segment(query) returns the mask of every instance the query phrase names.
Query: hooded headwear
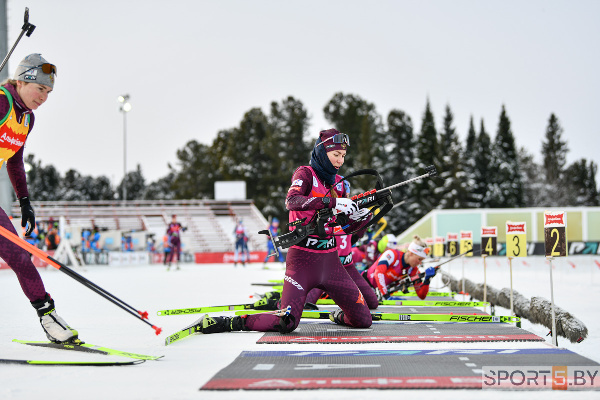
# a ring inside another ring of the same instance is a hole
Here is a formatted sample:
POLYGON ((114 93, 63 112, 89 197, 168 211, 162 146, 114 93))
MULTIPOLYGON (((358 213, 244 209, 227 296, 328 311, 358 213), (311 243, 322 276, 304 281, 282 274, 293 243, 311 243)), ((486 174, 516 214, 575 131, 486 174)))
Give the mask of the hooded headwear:
POLYGON ((321 131, 311 154, 310 166, 315 170, 317 174, 323 181, 329 185, 335 184, 335 177, 338 171, 333 165, 327 156, 327 152, 338 150, 345 150, 347 146, 345 143, 337 144, 330 140, 322 145, 318 145, 323 142, 324 142, 340 132, 335 129, 331 129, 327 130, 321 131))

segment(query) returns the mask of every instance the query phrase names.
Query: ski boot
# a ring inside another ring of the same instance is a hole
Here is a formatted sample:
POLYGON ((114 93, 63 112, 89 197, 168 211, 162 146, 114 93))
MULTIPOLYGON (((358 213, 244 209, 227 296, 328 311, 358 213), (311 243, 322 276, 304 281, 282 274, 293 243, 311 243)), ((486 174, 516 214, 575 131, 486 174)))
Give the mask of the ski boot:
POLYGON ((269 298, 265 296, 253 304, 253 309, 258 310, 277 310, 278 306, 279 300, 274 298, 269 298))
POLYGON ((346 323, 344 321, 344 313, 341 309, 337 309, 339 310, 332 311, 329 316, 329 319, 333 322, 340 325, 344 325, 345 327, 346 323))
POLYGON ((281 292, 275 291, 270 291, 272 292, 267 292, 263 295, 260 297, 263 298, 279 300, 281 296, 281 292))
POLYGON ((32 306, 36 309, 37 313, 40 318, 40 322, 49 340, 55 343, 68 343, 79 344, 83 343, 78 338, 78 332, 67 324, 61 317, 56 314, 54 301, 47 293, 44 299, 32 302, 32 306))
POLYGON ((249 330, 245 326, 245 320, 246 316, 222 317, 212 317, 207 314, 202 317, 202 318, 199 324, 200 326, 200 331, 204 334, 219 333, 223 332, 240 331, 245 331, 249 330))

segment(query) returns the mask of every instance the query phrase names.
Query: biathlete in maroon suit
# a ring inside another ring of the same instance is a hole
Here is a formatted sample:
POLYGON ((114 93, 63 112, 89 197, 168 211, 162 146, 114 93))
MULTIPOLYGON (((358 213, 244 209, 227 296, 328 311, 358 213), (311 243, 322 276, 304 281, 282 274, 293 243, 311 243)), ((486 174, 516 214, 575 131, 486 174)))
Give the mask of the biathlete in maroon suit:
MULTIPOLYGON (((286 269, 280 303, 282 308, 291 307, 291 312, 288 316, 282 317, 266 313, 232 317, 212 317, 205 315, 201 321, 201 333, 211 333, 243 330, 291 332, 298 326, 308 292, 314 288, 325 290, 341 309, 329 316, 334 322, 358 328, 368 328, 372 322, 372 317, 361 292, 340 262, 334 236, 331 228, 327 228, 329 235, 323 238, 311 235, 296 245, 290 247, 286 259, 286 269)), ((346 197, 336 197, 338 191, 345 196, 345 188, 337 171, 343 164, 349 142, 348 136, 333 129, 320 132, 311 156, 310 166, 301 166, 294 172, 286 200, 290 222, 307 217, 308 222, 318 210, 328 208, 349 215, 351 223, 347 230, 353 231, 365 225, 364 218, 370 214, 368 210, 358 210, 356 203, 346 197)))
MULTIPOLYGON (((0 92, 0 168, 5 161, 10 180, 20 202, 22 221, 22 226, 26 228, 25 236, 29 235, 35 227, 35 214, 30 202, 23 159, 23 153, 25 142, 34 125, 34 111, 46 101, 54 86, 56 71, 56 67, 48 62, 38 54, 31 54, 23 59, 17 67, 14 78, 3 82, 0 92)), ((29 253, 0 235, 0 256, 16 274, 23 291, 37 312, 42 326, 49 340, 56 342, 77 342, 78 332, 70 327, 55 311, 54 301, 46 291, 41 277, 33 264, 29 253)), ((0 208, 0 225, 17 236, 16 230, 6 213, 0 208)))
MULTIPOLYGON (((418 267, 427 256, 429 249, 419 236, 415 235, 414 240, 410 243, 406 252, 403 252, 396 249, 397 243, 393 235, 388 235, 387 248, 373 265, 364 272, 363 276, 375 290, 379 299, 386 299, 390 297, 390 293, 388 293, 388 286, 401 279, 407 276, 414 277, 419 276, 420 272, 418 267)), ((426 269, 423 281, 419 279, 414 283, 415 290, 420 299, 425 299, 429 290, 430 279, 435 275, 435 270, 432 266, 426 269)))
POLYGON ((176 256, 177 258, 176 269, 180 269, 179 263, 180 261, 181 246, 181 242, 180 238, 181 232, 186 230, 176 219, 176 215, 172 215, 172 221, 169 225, 167 229, 168 242, 170 251, 166 256, 166 261, 168 265, 166 270, 169 270, 171 266, 171 263, 176 256))

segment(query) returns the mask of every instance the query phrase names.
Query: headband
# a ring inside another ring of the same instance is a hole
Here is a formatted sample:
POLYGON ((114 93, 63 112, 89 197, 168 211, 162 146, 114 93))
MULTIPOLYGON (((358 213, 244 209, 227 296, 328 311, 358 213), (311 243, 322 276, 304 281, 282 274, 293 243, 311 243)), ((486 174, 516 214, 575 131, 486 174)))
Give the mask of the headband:
POLYGON ((408 251, 412 252, 413 253, 420 257, 425 258, 427 257, 430 251, 429 247, 424 247, 419 245, 414 242, 411 242, 408 247, 408 251))

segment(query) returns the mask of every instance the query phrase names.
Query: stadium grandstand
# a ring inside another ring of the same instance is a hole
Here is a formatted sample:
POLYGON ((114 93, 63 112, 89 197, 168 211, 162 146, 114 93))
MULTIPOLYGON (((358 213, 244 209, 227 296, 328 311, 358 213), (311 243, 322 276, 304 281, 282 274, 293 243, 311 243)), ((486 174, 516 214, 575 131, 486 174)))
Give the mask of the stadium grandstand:
MULTIPOLYGON (((172 200, 150 201, 139 200, 126 202, 112 201, 49 201, 33 202, 37 221, 63 220, 67 231, 72 232, 72 244, 75 245, 82 230, 98 227, 102 237, 100 245, 105 250, 120 250, 121 242, 114 239, 115 235, 134 234, 138 237, 154 235, 158 251, 162 250, 162 240, 173 214, 177 215, 177 219, 187 230, 182 233, 182 241, 185 245, 185 250, 192 253, 213 252, 230 252, 234 250, 234 231, 237 220, 242 219, 248 236, 248 243, 250 250, 266 250, 265 237, 258 234, 259 230, 267 229, 268 222, 251 200, 220 201, 216 200, 172 200)), ((146 243, 142 239, 135 242, 136 250, 145 250, 146 243)), ((12 206, 12 215, 20 216, 19 204, 15 202, 12 206)))

